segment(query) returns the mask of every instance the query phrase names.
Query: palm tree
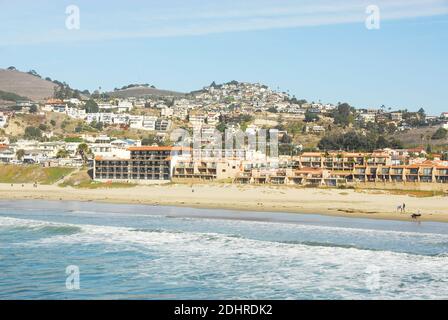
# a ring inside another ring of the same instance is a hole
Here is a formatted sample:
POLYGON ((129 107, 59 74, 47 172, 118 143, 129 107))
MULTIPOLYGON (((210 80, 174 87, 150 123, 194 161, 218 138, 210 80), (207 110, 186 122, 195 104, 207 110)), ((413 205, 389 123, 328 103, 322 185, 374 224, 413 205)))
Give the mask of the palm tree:
POLYGON ((81 157, 84 163, 86 163, 88 158, 88 155, 91 154, 91 151, 86 143, 82 143, 78 146, 77 151, 77 155, 78 153, 81 157))

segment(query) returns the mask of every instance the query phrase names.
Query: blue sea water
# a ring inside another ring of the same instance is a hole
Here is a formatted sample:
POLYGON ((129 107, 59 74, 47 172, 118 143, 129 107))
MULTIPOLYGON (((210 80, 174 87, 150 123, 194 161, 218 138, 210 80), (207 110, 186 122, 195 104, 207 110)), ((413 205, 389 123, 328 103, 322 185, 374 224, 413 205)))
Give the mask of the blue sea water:
POLYGON ((250 212, 134 205, 107 204, 87 202, 0 201, 0 299, 448 299, 448 224, 425 222, 403 222, 293 214, 250 212), (68 265, 79 268, 79 289, 72 290, 66 283, 68 265))

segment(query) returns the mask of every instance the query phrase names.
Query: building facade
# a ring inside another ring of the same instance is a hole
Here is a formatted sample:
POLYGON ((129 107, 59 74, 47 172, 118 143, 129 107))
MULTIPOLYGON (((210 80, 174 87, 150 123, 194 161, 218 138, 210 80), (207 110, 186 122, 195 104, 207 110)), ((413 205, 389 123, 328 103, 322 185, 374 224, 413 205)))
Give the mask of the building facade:
POLYGON ((140 183, 161 183, 171 181, 173 168, 173 159, 181 156, 187 149, 175 147, 149 147, 132 147, 128 149, 130 152, 130 158, 116 158, 112 157, 108 158, 100 157, 95 158, 93 175, 95 180, 104 181, 120 181, 140 183))

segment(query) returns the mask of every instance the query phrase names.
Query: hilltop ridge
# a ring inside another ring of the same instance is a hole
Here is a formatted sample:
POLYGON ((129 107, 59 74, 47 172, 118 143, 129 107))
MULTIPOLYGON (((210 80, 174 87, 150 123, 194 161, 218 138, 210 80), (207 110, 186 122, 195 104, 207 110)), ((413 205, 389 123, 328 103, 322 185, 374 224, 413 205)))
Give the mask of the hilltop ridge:
POLYGON ((25 98, 35 101, 41 101, 53 97, 55 89, 58 85, 48 80, 43 79, 36 75, 19 71, 14 69, 0 69, 0 91, 13 94, 25 98))

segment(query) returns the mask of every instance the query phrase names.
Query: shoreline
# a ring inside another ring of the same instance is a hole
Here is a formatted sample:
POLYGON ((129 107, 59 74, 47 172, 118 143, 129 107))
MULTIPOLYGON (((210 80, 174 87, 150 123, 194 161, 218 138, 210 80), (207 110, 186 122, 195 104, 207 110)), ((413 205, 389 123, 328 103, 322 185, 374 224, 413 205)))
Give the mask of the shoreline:
POLYGON ((117 188, 85 189, 52 185, 40 185, 35 189, 32 184, 16 184, 12 187, 8 184, 0 184, 0 200, 44 200, 93 202, 152 205, 206 209, 224 209, 222 210, 312 214, 344 217, 407 221, 416 221, 411 218, 411 214, 419 211, 423 214, 419 221, 448 222, 448 198, 441 196, 422 198, 413 197, 408 195, 396 195, 370 190, 357 191, 350 189, 329 189, 307 188, 280 187, 269 185, 256 186, 252 185, 217 184, 196 184, 192 185, 180 184, 136 186, 131 188, 117 188), (396 207, 404 203, 406 204, 406 213, 397 212, 396 207))

